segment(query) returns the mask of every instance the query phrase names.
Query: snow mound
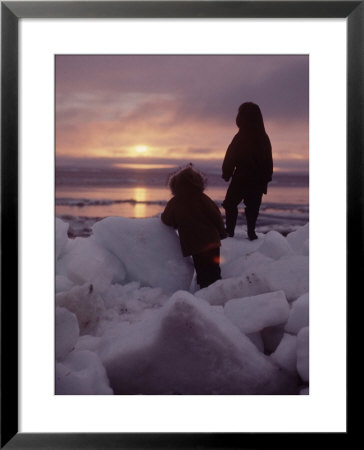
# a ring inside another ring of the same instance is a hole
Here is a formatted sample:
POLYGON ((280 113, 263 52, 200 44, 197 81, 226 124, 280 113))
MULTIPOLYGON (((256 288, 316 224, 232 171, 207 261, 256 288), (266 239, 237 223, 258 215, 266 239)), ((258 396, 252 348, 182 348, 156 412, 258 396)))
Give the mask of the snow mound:
POLYGON ((76 315, 64 308, 56 307, 55 331, 56 343, 56 359, 61 360, 67 356, 74 348, 79 337, 79 327, 76 315))
POLYGON ((255 347, 250 340, 237 329, 224 315, 220 308, 213 308, 205 302, 184 291, 178 291, 170 298, 166 305, 148 319, 131 327, 129 333, 123 333, 120 339, 105 340, 100 352, 101 358, 106 368, 110 382, 115 394, 276 394, 297 393, 296 383, 283 372, 255 347))
POLYGON ((160 218, 136 219, 131 219, 119 217, 109 217, 94 224, 93 231, 97 243, 110 252, 123 264, 126 270, 126 281, 139 281, 143 286, 162 287, 168 292, 173 292, 180 289, 189 289, 193 275, 193 266, 190 260, 182 256, 179 239, 174 230, 161 223, 160 218))
POLYGON ((110 387, 108 379, 104 368, 99 358, 95 353, 88 351, 74 351, 69 354, 67 358, 60 363, 56 363, 56 394, 61 395, 112 395, 113 391, 110 387))
POLYGON ((226 316, 244 333, 252 333, 257 332, 267 327, 278 325, 286 322, 289 315, 289 305, 283 291, 277 291, 256 296, 230 300, 226 303, 224 308, 226 316))
POLYGON ((56 295, 56 305, 67 309, 75 314, 78 320, 81 334, 86 334, 93 331, 105 309, 104 303, 101 297, 94 289, 92 284, 87 283, 82 286, 75 286, 69 291, 60 293, 56 295))
POLYGON ((292 304, 291 311, 287 322, 285 327, 285 331, 297 335, 300 330, 305 327, 309 325, 309 294, 307 293, 301 296, 296 300, 292 304))
POLYGON ((309 382, 309 327, 305 327, 298 333, 297 338, 297 369, 299 374, 303 381, 309 382))
POLYGON ((107 287, 113 282, 121 283, 125 278, 125 270, 121 262, 107 250, 99 246, 95 241, 95 237, 91 236, 88 238, 83 238, 79 237, 69 241, 66 252, 57 264, 58 273, 65 276, 75 284, 82 284, 89 282, 98 287, 101 291, 107 287))

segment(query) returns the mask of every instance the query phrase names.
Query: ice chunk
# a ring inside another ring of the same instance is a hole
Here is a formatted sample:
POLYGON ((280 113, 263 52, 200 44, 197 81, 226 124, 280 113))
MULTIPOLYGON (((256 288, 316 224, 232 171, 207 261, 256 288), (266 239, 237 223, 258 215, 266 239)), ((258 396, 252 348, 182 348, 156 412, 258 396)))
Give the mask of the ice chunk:
POLYGON ((301 296, 296 300, 292 304, 292 306, 288 320, 285 327, 285 330, 290 333, 297 334, 303 328, 309 325, 309 294, 307 293, 301 296))
POLYGON ((98 347, 100 343, 101 337, 99 337, 91 335, 82 335, 84 336, 80 336, 76 344, 75 349, 75 350, 82 351, 86 350, 91 351, 97 353, 98 347))
POLYGON ((99 358, 95 353, 88 351, 74 351, 69 354, 67 358, 60 363, 56 363, 56 394, 61 395, 112 395, 113 391, 110 387, 108 379, 104 368, 99 358))
POLYGON ((71 241, 64 256, 57 262, 57 273, 67 276, 70 280, 76 284, 83 284, 86 282, 90 282, 100 290, 106 289, 112 281, 121 283, 125 278, 125 270, 121 262, 107 250, 100 247, 95 241, 94 235, 87 238, 79 237, 71 241))
POLYGON ((308 223, 304 226, 299 228, 293 232, 288 234, 286 239, 294 251, 298 254, 308 255, 308 251, 309 247, 308 245, 309 239, 309 225, 308 223))
POLYGON ((263 294, 252 297, 248 297, 230 300, 226 303, 224 308, 226 316, 244 333, 252 333, 257 332, 267 327, 281 324, 287 321, 289 314, 289 305, 283 291, 277 291, 263 294))
POLYGON ((74 283, 72 282, 66 277, 62 275, 56 275, 55 283, 55 287, 56 293, 57 293, 69 290, 70 289, 74 286, 74 283))
POLYGON ((297 369, 300 376, 302 380, 308 382, 309 378, 309 327, 304 327, 306 328, 301 329, 297 336, 297 369))
POLYGON ((276 231, 271 231, 266 234, 264 240, 262 244, 259 248, 258 251, 263 254, 267 256, 276 260, 283 256, 293 254, 293 250, 287 241, 286 238, 276 231))
POLYGON ((148 314, 153 312, 167 301, 168 297, 163 292, 160 288, 154 288, 144 287, 140 288, 139 283, 133 282, 126 285, 110 285, 109 289, 103 292, 102 296, 106 309, 102 314, 96 326, 91 332, 98 336, 102 336, 117 335, 120 328, 125 325, 125 322, 132 323, 143 320, 148 314))
POLYGON ((130 327, 129 334, 125 333, 118 339, 114 338, 106 339, 100 349, 100 355, 107 371, 111 386, 116 394, 280 394, 297 393, 295 382, 285 374, 255 347, 253 343, 230 322, 219 309, 214 308, 205 302, 184 291, 178 291, 169 300, 166 305, 147 320, 130 327))
POLYGON ((253 333, 247 334, 247 336, 260 352, 264 352, 264 343, 261 334, 259 332, 253 333))
POLYGON ((117 310, 121 313, 133 312, 137 312, 148 307, 161 306, 167 299, 161 288, 141 287, 139 282, 132 282, 125 285, 110 285, 108 289, 103 292, 103 299, 107 308, 113 308, 117 310))
POLYGON ((297 368, 297 337, 289 334, 285 333, 279 345, 275 351, 270 356, 279 366, 292 373, 296 372, 297 368))
POLYGON ((273 260, 260 252, 260 248, 265 240, 265 235, 259 235, 259 240, 249 241, 247 237, 242 239, 242 235, 234 236, 236 237, 223 240, 221 248, 221 265, 222 277, 225 278, 237 277, 242 276, 244 272, 248 270, 252 271, 261 264, 273 260))
POLYGON ((276 350, 280 343, 284 335, 284 325, 278 325, 276 326, 272 326, 264 328, 260 333, 263 341, 264 347, 264 352, 266 355, 270 355, 276 350))
POLYGON ((57 360, 62 360, 75 347, 77 340, 79 336, 79 327, 76 315, 64 308, 56 307, 55 327, 56 349, 55 347, 56 357, 57 360))
POLYGON ((256 241, 250 241, 247 239, 240 239, 235 237, 233 238, 224 239, 221 243, 221 256, 223 261, 233 261, 243 256, 254 253, 261 244, 256 241))
POLYGON ((93 233, 98 244, 112 253, 124 264, 127 274, 127 281, 139 281, 143 286, 161 287, 168 292, 173 292, 179 289, 189 289, 194 271, 191 259, 182 256, 179 240, 175 231, 162 223, 159 218, 133 219, 118 217, 110 217, 96 223, 93 227, 93 233))
POLYGON ((55 254, 56 262, 62 254, 63 251, 66 245, 68 240, 68 236, 67 233, 69 225, 57 217, 55 220, 55 254))
POLYGON ((242 277, 219 280, 206 288, 200 290, 195 293, 195 296, 205 300, 212 305, 224 305, 229 299, 240 298, 248 296, 252 296, 267 292, 271 290, 263 276, 253 272, 243 276, 242 277))
POLYGON ((293 255, 289 256, 285 256, 275 262, 275 260, 257 265, 254 269, 247 270, 243 276, 234 278, 219 280, 208 287, 194 293, 197 297, 202 298, 214 305, 223 305, 230 299, 256 295, 264 293, 282 290, 285 294, 288 301, 292 301, 304 293, 308 291, 309 278, 308 261, 308 257, 301 255, 293 255))
POLYGON ((307 255, 308 257, 309 253, 309 239, 307 239, 304 243, 302 250, 302 254, 307 255))
POLYGON ((82 286, 75 286, 69 291, 60 293, 56 295, 56 305, 66 308, 77 316, 81 334, 86 334, 93 330, 105 308, 104 303, 101 297, 94 289, 92 284, 87 283, 82 286))
POLYGON ((295 255, 291 256, 285 256, 278 260, 264 266, 257 271, 257 275, 265 279, 270 291, 283 290, 285 293, 288 300, 291 301, 297 298, 308 291, 309 283, 309 274, 308 257, 301 255, 295 255))
POLYGON ((272 261, 272 259, 258 252, 254 252, 252 253, 248 253, 243 256, 233 260, 226 259, 222 258, 224 262, 221 265, 221 270, 223 280, 226 278, 239 277, 243 276, 245 272, 253 272, 262 265, 272 261))

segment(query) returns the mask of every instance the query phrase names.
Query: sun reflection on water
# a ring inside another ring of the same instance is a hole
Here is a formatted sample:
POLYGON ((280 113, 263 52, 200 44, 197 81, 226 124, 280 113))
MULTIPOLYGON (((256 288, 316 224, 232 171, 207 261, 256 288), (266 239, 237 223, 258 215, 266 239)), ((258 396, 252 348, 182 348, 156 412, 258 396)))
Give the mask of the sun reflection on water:
POLYGON ((136 203, 134 209, 134 217, 139 218, 144 218, 146 215, 146 204, 144 203, 139 203, 141 202, 145 202, 147 198, 147 189, 143 187, 135 187, 133 193, 133 197, 136 201, 136 203))

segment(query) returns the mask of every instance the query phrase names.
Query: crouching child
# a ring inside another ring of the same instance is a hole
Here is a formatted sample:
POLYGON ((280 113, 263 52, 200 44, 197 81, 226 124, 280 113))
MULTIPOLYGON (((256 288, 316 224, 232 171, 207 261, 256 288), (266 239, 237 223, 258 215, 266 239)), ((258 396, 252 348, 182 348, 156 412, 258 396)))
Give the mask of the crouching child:
POLYGON ((218 207, 204 192, 206 179, 191 164, 170 176, 168 183, 173 195, 161 216, 162 223, 177 229, 180 241, 183 257, 192 256, 197 277, 197 282, 201 289, 221 279, 220 258, 221 239, 227 237, 222 217, 218 207))

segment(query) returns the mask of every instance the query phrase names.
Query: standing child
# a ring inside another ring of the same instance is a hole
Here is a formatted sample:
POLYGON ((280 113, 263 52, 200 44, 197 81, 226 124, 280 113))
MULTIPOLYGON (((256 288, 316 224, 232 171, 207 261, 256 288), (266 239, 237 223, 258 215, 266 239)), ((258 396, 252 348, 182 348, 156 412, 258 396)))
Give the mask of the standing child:
POLYGON ((203 192, 205 188, 205 178, 190 165, 178 171, 171 176, 168 183, 173 195, 161 216, 161 222, 178 230, 183 256, 192 256, 197 276, 197 282, 201 288, 206 287, 221 278, 220 261, 220 240, 226 238, 226 234, 222 217, 217 205, 203 192))
POLYGON ((247 102, 240 105, 236 121, 239 131, 234 137, 226 152, 222 167, 222 178, 226 181, 231 180, 225 199, 222 205, 226 212, 226 228, 229 236, 233 237, 238 215, 238 206, 243 200, 245 204, 245 214, 247 223, 248 239, 253 240, 258 238, 255 229, 263 194, 267 194, 267 185, 272 179, 273 167, 272 150, 270 140, 265 130, 262 113, 258 105, 251 102, 247 102))

